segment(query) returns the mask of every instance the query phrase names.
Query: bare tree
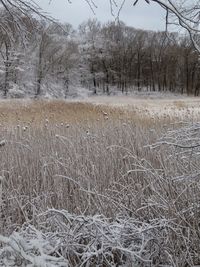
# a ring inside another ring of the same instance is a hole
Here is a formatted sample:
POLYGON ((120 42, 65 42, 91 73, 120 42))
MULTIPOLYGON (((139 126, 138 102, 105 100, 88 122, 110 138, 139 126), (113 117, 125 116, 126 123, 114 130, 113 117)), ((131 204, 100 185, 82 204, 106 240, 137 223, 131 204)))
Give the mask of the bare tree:
MULTIPOLYGON (((166 11, 166 31, 169 25, 172 23, 185 29, 189 34, 193 44, 198 52, 200 52, 200 47, 197 36, 200 32, 200 15, 199 17, 200 9, 200 0, 178 0, 174 1, 168 0, 143 0, 148 4, 154 3, 157 4, 166 11)), ((9 13, 15 23, 16 27, 21 27, 21 19, 16 13, 16 11, 24 15, 25 17, 30 16, 30 12, 44 17, 45 15, 37 4, 32 0, 0 0, 0 5, 4 7, 9 13)), ((110 3, 111 13, 114 13, 115 8, 117 11, 117 17, 122 10, 124 3, 125 5, 126 0, 123 0, 120 5, 117 0, 109 0, 110 3)), ((97 6, 95 0, 85 0, 93 11, 97 6)), ((135 5, 142 0, 136 0, 132 2, 134 6, 135 5)), ((2 21, 0 21, 0 28, 4 27, 2 21)))
MULTIPOLYGON (((36 14, 40 16, 45 16, 41 9, 34 1, 30 0, 0 0, 0 6, 5 8, 12 18, 17 24, 19 27, 19 23, 21 20, 17 14, 15 13, 18 12, 24 15, 25 17, 32 13, 36 14)), ((1 28, 1 24, 0 26, 1 28)))
MULTIPOLYGON (((192 42, 196 50, 200 53, 200 44, 198 36, 200 32, 200 0, 178 0, 174 1, 170 0, 144 0, 148 4, 154 3, 158 5, 166 11, 166 32, 168 29, 169 25, 173 24, 180 27, 185 29, 189 34, 192 42)), ((111 13, 118 18, 121 11, 123 7, 127 0, 120 1, 116 0, 108 0, 110 4, 111 13)), ((86 0, 90 7, 94 11, 97 7, 95 0, 86 0)), ((133 4, 134 6, 140 2, 142 2, 142 0, 133 0, 133 4)))
MULTIPOLYGON (((200 1, 198 0, 191 1, 187 0, 179 0, 175 1, 167 0, 145 0, 148 4, 155 3, 162 7, 166 12, 166 32, 168 29, 169 25, 174 24, 172 25, 180 26, 186 30, 189 34, 192 42, 196 50, 200 53, 200 50, 198 34, 200 33, 200 1)), ((141 2, 141 0, 137 0, 134 3, 135 6, 138 2, 141 2)))
POLYGON ((0 17, 0 31, 3 32, 12 42, 12 33, 10 29, 9 25, 11 22, 13 26, 20 36, 23 43, 25 43, 25 41, 32 27, 36 29, 36 23, 37 25, 36 19, 38 18, 47 19, 53 21, 53 19, 45 13, 42 10, 33 0, 0 0, 0 8, 2 8, 9 18, 8 20, 5 20, 4 17, 0 17), (27 24, 29 24, 29 28, 27 28, 27 24))

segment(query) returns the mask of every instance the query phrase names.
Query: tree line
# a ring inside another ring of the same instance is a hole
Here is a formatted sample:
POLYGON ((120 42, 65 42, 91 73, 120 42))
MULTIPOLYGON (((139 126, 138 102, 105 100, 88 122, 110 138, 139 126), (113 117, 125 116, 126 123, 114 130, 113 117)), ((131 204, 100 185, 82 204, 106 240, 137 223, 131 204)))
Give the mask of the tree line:
POLYGON ((91 76, 91 82, 93 82, 94 92, 96 92, 96 88, 100 89, 104 92, 109 93, 109 88, 114 87, 125 93, 131 90, 164 91, 169 91, 179 93, 185 93, 198 96, 200 88, 199 77, 200 71, 199 58, 199 54, 192 45, 188 36, 172 32, 167 34, 163 32, 146 31, 127 26, 123 22, 115 23, 109 23, 102 25, 96 21, 89 21, 79 27, 83 36, 82 41, 82 57, 87 59, 85 63, 89 69, 91 76))
POLYGON ((68 23, 62 25, 36 18, 29 19, 21 13, 17 15, 23 23, 23 31, 19 31, 7 10, 2 8, 0 12, 1 17, 0 38, 0 89, 3 96, 22 97, 26 95, 34 96, 49 95, 57 97, 67 97, 73 90, 77 86, 89 88, 93 94, 102 93, 109 94, 114 91, 125 93, 135 90, 158 91, 165 91, 198 96, 200 92, 199 73, 200 75, 199 54, 194 48, 188 35, 184 34, 147 31, 128 26, 121 22, 109 22, 103 24, 96 20, 89 20, 81 24, 76 30, 68 23))

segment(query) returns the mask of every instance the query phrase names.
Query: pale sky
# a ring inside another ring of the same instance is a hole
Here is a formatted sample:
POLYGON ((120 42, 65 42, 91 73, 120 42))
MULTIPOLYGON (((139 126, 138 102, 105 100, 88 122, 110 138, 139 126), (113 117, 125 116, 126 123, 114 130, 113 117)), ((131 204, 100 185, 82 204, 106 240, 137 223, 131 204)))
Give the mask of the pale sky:
MULTIPOLYGON (((50 5, 50 0, 34 0, 44 11, 49 13, 53 17, 57 19, 62 22, 67 22, 71 24, 76 28, 79 24, 86 20, 90 18, 95 18, 102 22, 111 21, 115 19, 111 14, 109 3, 109 0, 94 0, 95 4, 99 7, 95 9, 95 15, 93 14, 86 1, 87 0, 71 0, 72 4, 69 4, 68 0, 52 0, 50 5)), ((127 25, 132 26, 136 28, 151 30, 165 30, 165 25, 164 23, 165 19, 165 15, 162 9, 157 5, 152 2, 149 6, 144 0, 140 0, 137 6, 133 7, 133 0, 127 0, 120 14, 120 20, 124 21, 127 25)), ((116 0, 117 4, 118 3, 123 0, 116 0)))

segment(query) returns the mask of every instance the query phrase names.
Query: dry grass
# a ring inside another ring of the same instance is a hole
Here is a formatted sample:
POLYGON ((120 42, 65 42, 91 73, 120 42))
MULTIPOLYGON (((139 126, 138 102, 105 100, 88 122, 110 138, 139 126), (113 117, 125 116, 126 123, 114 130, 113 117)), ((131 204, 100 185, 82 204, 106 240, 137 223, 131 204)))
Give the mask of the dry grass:
MULTIPOLYGON (((44 126, 45 122, 47 121, 51 124, 77 124, 81 125, 90 123, 116 120, 127 121, 145 125, 148 127, 153 124, 158 124, 162 125, 172 123, 178 119, 188 119, 187 115, 179 116, 176 112, 177 108, 176 103, 173 107, 173 112, 158 113, 159 111, 152 113, 151 108, 142 108, 137 106, 130 106, 130 108, 126 108, 118 106, 113 106, 98 104, 100 105, 94 105, 89 103, 77 102, 67 102, 59 100, 49 101, 41 101, 39 100, 35 101, 7 100, 0 103, 0 125, 7 127, 19 125, 38 127, 44 126)), ((191 118, 191 114, 188 114, 191 118)))
MULTIPOLYGON (((189 266, 200 261, 199 238, 199 207, 200 183, 198 178, 199 168, 199 159, 194 149, 183 149, 171 144, 176 142, 176 131, 185 124, 174 117, 169 115, 159 119, 159 115, 153 117, 148 112, 140 114, 136 109, 132 111, 80 103, 68 103, 59 101, 49 102, 42 102, 38 101, 29 103, 7 102, 1 104, 0 109, 1 122, 0 135, 1 140, 6 140, 0 147, 0 170, 2 193, 0 205, 1 211, 0 233, 8 234, 21 227, 24 223, 32 224, 36 227, 45 227, 38 216, 49 208, 61 210, 62 208, 72 214, 90 216, 101 214, 114 220, 119 214, 133 219, 143 224, 147 223, 152 224, 156 221, 165 221, 172 224, 171 226, 164 226, 151 240, 154 253, 150 257, 154 265, 168 263, 174 266, 189 266), (157 145, 155 149, 148 145, 156 142, 169 129, 173 130, 167 136, 163 145, 157 145), (195 174, 198 176, 192 181, 188 177, 195 174)), ((178 134, 182 139, 178 140, 181 145, 181 140, 187 139, 186 143, 195 142, 199 132, 197 128, 193 135, 189 135, 189 130, 178 134)))
MULTIPOLYGON (((7 125, 12 125, 18 123, 28 123, 34 125, 41 125, 47 120, 52 123, 84 123, 88 121, 93 121, 97 119, 103 118, 102 113, 103 111, 98 107, 92 105, 88 105, 83 103, 67 103, 63 101, 51 101, 53 102, 45 101, 38 101, 24 102, 13 101, 9 102, 5 102, 1 104, 0 108, 0 112, 1 122, 7 125)), ((110 110, 111 115, 113 110, 110 110)))
POLYGON ((179 109, 183 109, 187 108, 187 104, 185 102, 178 100, 180 101, 174 101, 174 104, 175 108, 179 109))

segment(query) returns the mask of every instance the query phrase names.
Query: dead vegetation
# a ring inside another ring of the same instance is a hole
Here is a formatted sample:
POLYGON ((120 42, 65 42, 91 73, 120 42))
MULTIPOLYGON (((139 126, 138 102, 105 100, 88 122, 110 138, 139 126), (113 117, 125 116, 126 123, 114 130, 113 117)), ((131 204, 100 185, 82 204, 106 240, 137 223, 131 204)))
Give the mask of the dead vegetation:
POLYGON ((200 127, 198 123, 191 124, 191 119, 195 120, 199 118, 185 117, 177 119, 171 115, 161 116, 152 116, 148 111, 142 114, 138 112, 80 103, 52 102, 36 102, 27 103, 5 102, 0 107, 1 120, 0 137, 0 213, 1 217, 0 230, 0 242, 5 245, 0 248, 0 266, 13 266, 13 261, 20 261, 21 266, 44 266, 48 261, 47 266, 115 266, 126 264, 130 266, 160 266, 165 263, 171 266, 192 266, 200 263, 199 235, 199 201, 200 191, 199 172, 199 149, 200 127), (42 241, 35 245, 36 240, 42 241))

